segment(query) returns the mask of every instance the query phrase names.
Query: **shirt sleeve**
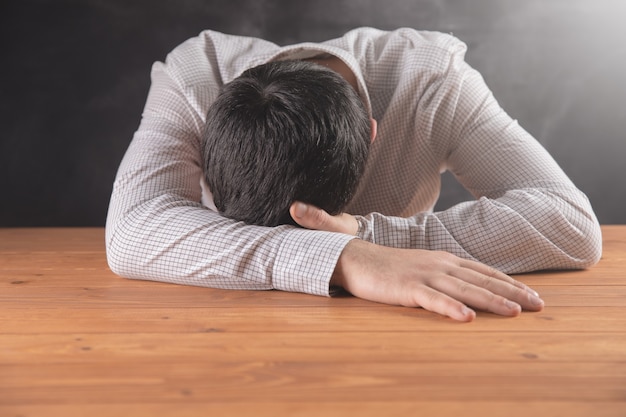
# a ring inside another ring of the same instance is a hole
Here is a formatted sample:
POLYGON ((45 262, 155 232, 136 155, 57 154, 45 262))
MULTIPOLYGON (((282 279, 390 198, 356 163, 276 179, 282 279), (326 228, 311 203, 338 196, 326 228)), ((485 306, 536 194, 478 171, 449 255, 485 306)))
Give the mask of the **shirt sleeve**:
POLYGON ((480 261, 508 273, 517 273, 546 269, 578 269, 595 264, 602 254, 600 227, 586 196, 578 190, 545 149, 499 106, 479 73, 471 68, 458 56, 453 56, 448 68, 420 108, 417 127, 422 132, 429 132, 431 150, 468 190, 475 196, 476 200, 462 203, 438 213, 420 213, 407 218, 389 217, 374 213, 360 218, 360 238, 386 246, 447 251, 464 258, 480 261))
MULTIPOLYGON (((157 63, 153 66, 152 81, 141 123, 121 163, 114 184, 106 226, 107 259, 112 270, 123 277, 219 288, 259 290, 273 289, 329 296, 329 281, 341 251, 352 237, 346 235, 300 229, 290 226, 272 228, 253 226, 231 220, 201 205, 201 167, 200 134, 204 117, 189 91, 190 86, 181 82, 181 71, 176 70, 185 62, 177 54, 171 54, 165 64, 157 63)), ((202 87, 205 94, 216 94, 218 81, 212 81, 202 87)))

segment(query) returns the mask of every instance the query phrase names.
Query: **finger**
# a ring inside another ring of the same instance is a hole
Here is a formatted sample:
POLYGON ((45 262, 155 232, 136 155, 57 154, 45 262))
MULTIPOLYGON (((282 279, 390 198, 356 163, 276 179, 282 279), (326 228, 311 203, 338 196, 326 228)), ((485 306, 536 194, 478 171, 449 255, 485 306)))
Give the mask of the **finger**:
POLYGON ((461 265, 471 266, 469 268, 457 270, 456 276, 467 282, 501 296, 520 305, 523 309, 533 311, 540 311, 544 306, 543 300, 539 297, 538 293, 526 285, 493 268, 477 262, 467 261, 469 262, 461 262, 461 265))
POLYGON ((355 218, 348 214, 343 213, 336 216, 332 216, 325 211, 314 206, 295 201, 290 208, 290 214, 295 222, 301 226, 310 229, 350 234, 355 235, 358 229, 358 224, 355 218))
POLYGON ((468 322, 472 321, 476 317, 476 313, 461 302, 445 294, 427 286, 422 286, 415 295, 415 299, 411 303, 421 307, 429 311, 437 313, 451 318, 458 321, 468 322))
POLYGON ((499 315, 508 316, 516 316, 521 313, 522 307, 518 304, 504 297, 466 281, 452 276, 447 276, 439 279, 431 286, 435 289, 472 307, 484 311, 488 311, 499 315))
POLYGON ((472 307, 504 316, 516 316, 520 314, 523 308, 529 310, 540 310, 544 305, 531 302, 530 297, 535 297, 523 289, 513 286, 512 284, 466 269, 452 272, 453 275, 444 276, 432 282, 432 287, 472 307))
POLYGON ((494 268, 482 263, 465 259, 461 259, 459 265, 462 267, 472 269, 478 272, 493 278, 509 283, 530 293, 538 297, 540 295, 535 291, 529 287, 525 284, 501 272, 494 268))
POLYGON ((332 225, 332 217, 325 211, 301 202, 294 202, 290 208, 290 213, 294 221, 303 227, 311 229, 331 231, 332 225))

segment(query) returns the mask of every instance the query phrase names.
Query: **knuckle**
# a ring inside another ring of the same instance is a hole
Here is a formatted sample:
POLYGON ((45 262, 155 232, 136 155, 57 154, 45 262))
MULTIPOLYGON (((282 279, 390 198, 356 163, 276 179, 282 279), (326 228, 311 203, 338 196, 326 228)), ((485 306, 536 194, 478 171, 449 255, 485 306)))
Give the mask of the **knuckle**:
POLYGON ((324 217, 324 213, 322 210, 315 208, 309 208, 307 211, 307 219, 310 225, 314 227, 319 227, 324 225, 325 221, 324 217))
POLYGON ((427 310, 431 311, 440 312, 442 307, 442 298, 439 293, 435 292, 429 292, 418 300, 418 305, 427 310))
POLYGON ((514 287, 512 290, 512 294, 511 295, 512 299, 519 301, 524 301, 529 299, 530 298, 530 294, 524 289, 518 287, 514 287))
POLYGON ((437 259, 441 261, 449 262, 453 260, 454 259, 454 255, 453 255, 448 252, 444 251, 438 251, 440 250, 436 251, 433 251, 433 256, 437 259))
POLYGON ((468 283, 466 282, 460 282, 458 285, 458 292, 463 295, 467 294, 468 293, 472 290, 472 286, 468 283))
POLYGON ((327 221, 325 214, 327 214, 323 211, 319 209, 314 209, 316 210, 312 210, 312 215, 311 220, 314 225, 318 227, 322 227, 326 225, 327 221))
POLYGON ((494 280, 491 276, 485 275, 481 275, 478 279, 478 285, 482 288, 489 290, 493 287, 494 281, 494 280))

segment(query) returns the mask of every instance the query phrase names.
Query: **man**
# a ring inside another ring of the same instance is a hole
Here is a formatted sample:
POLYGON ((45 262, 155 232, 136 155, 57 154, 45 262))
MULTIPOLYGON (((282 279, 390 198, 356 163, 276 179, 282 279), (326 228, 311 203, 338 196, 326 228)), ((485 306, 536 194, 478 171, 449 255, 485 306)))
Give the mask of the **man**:
POLYGON ((522 309, 541 310, 543 302, 534 291, 504 274, 543 269, 585 268, 597 262, 601 254, 600 228, 586 197, 575 187, 544 149, 499 107, 478 73, 464 62, 465 45, 450 35, 404 29, 388 32, 362 27, 329 42, 281 47, 259 39, 231 36, 209 31, 178 46, 163 63, 153 65, 152 84, 140 126, 118 171, 107 221, 107 254, 112 271, 126 277, 223 288, 274 289, 329 295, 333 286, 342 287, 356 296, 384 303, 421 307, 465 322, 475 318, 474 308, 509 316, 518 315, 522 309), (265 227, 238 222, 200 205, 201 199, 214 209, 209 187, 199 185, 202 175, 202 135, 207 111, 223 87, 249 68, 286 60, 311 60, 326 65, 346 79, 358 93, 372 119, 378 121, 378 130, 357 188, 345 211, 359 216, 340 214, 334 217, 310 204, 295 203, 289 208, 294 221, 307 229, 290 226, 265 227), (439 192, 441 171, 449 169, 477 198, 439 213, 431 212, 439 192))

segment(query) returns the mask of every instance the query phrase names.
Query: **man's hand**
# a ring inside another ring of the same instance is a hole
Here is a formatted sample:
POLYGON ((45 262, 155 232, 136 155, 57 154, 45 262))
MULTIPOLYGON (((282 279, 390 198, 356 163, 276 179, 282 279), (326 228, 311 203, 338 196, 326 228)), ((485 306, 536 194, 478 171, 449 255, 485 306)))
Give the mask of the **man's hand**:
POLYGON ((335 232, 354 235, 358 232, 358 221, 351 215, 344 213, 334 216, 330 215, 325 211, 313 206, 299 202, 294 202, 290 208, 290 213, 293 220, 301 226, 305 228, 316 230, 335 232))
POLYGON ((500 272, 481 263, 465 260, 445 252, 411 249, 399 249, 386 247, 359 240, 354 238, 345 248, 340 257, 330 284, 341 286, 353 295, 368 300, 389 304, 423 308, 462 321, 472 321, 476 313, 467 306, 505 316, 518 316, 522 309, 537 311, 541 310, 544 304, 534 291, 523 284, 500 272))
MULTIPOLYGON (((540 311, 545 304, 532 289, 508 276, 482 263, 466 260, 445 252, 411 249, 399 249, 386 247, 355 239, 346 246, 339 259, 330 284, 340 286, 357 297, 387 304, 420 307, 462 321, 472 321, 476 314, 470 307, 506 316, 518 316, 522 310, 540 311)), ((346 214, 331 216, 319 209, 309 206, 298 212, 300 203, 295 203, 291 208, 292 218, 302 226, 314 229, 355 234, 358 226, 354 217, 346 214)))

